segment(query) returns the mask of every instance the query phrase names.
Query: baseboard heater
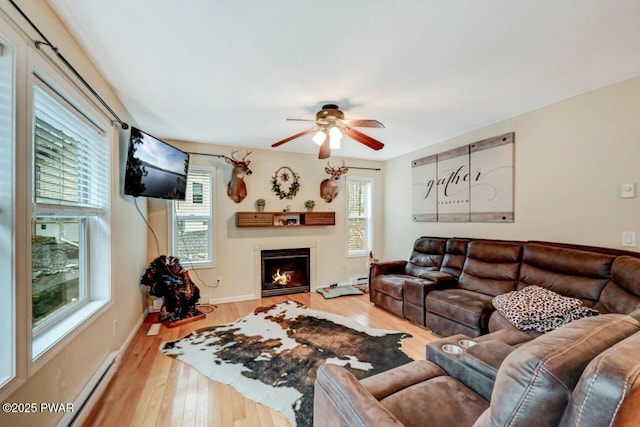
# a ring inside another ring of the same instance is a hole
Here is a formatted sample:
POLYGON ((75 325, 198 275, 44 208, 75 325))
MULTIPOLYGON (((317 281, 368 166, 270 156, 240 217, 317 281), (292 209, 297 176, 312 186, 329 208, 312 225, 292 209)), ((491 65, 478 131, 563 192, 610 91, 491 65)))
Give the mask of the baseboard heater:
POLYGON ((81 426, 90 414, 95 405, 117 370, 118 360, 118 352, 116 351, 109 354, 88 383, 80 393, 73 403, 74 412, 67 412, 59 422, 56 427, 62 427, 81 426))
POLYGON ((367 285, 368 283, 368 276, 365 276, 361 277, 351 278, 351 284, 355 286, 362 285, 367 285))

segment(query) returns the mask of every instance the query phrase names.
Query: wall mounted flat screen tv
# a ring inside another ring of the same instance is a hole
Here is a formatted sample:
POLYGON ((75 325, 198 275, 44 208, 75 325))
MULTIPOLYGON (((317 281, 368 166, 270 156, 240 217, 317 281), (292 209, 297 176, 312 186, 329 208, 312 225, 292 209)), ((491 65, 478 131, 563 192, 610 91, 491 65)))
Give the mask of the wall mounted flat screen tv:
POLYGON ((128 150, 128 154, 125 172, 124 193, 128 195, 166 199, 185 200, 187 176, 189 163, 189 154, 136 128, 132 127, 128 150))

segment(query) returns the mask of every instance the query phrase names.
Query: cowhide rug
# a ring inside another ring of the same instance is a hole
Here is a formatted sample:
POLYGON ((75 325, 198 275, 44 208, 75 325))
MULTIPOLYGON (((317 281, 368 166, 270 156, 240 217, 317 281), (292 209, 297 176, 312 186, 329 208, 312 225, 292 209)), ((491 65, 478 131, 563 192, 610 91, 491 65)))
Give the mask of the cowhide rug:
POLYGON ((232 323, 200 329, 179 340, 162 343, 161 349, 163 353, 189 364, 204 375, 212 379, 232 386, 246 397, 283 413, 294 426, 311 426, 313 422, 313 390, 317 367, 325 363, 332 363, 344 366, 358 378, 363 378, 406 363, 412 360, 399 349, 401 341, 410 335, 394 331, 367 328, 348 318, 324 312, 309 309, 297 302, 289 301, 270 306, 260 307, 250 314, 232 323))

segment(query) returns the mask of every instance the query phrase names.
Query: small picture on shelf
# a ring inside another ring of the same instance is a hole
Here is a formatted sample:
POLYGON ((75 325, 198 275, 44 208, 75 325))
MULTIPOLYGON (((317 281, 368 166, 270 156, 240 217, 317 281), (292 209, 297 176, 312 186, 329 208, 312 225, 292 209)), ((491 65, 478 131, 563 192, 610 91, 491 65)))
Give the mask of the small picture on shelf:
POLYGON ((282 218, 281 220, 280 218, 281 225, 286 226, 297 225, 297 223, 298 223, 296 218, 282 218))
POLYGON ((300 225, 300 218, 298 214, 292 213, 285 213, 281 214, 274 215, 273 224, 275 226, 295 226, 300 225))

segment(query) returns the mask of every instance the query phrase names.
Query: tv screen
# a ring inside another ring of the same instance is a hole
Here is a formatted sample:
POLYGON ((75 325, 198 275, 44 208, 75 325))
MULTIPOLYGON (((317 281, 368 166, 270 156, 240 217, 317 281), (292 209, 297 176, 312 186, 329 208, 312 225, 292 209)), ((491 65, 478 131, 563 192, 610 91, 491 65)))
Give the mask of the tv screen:
POLYGON ((185 200, 186 185, 189 161, 189 154, 174 147, 132 126, 131 130, 125 174, 124 192, 128 195, 167 199, 185 200))

